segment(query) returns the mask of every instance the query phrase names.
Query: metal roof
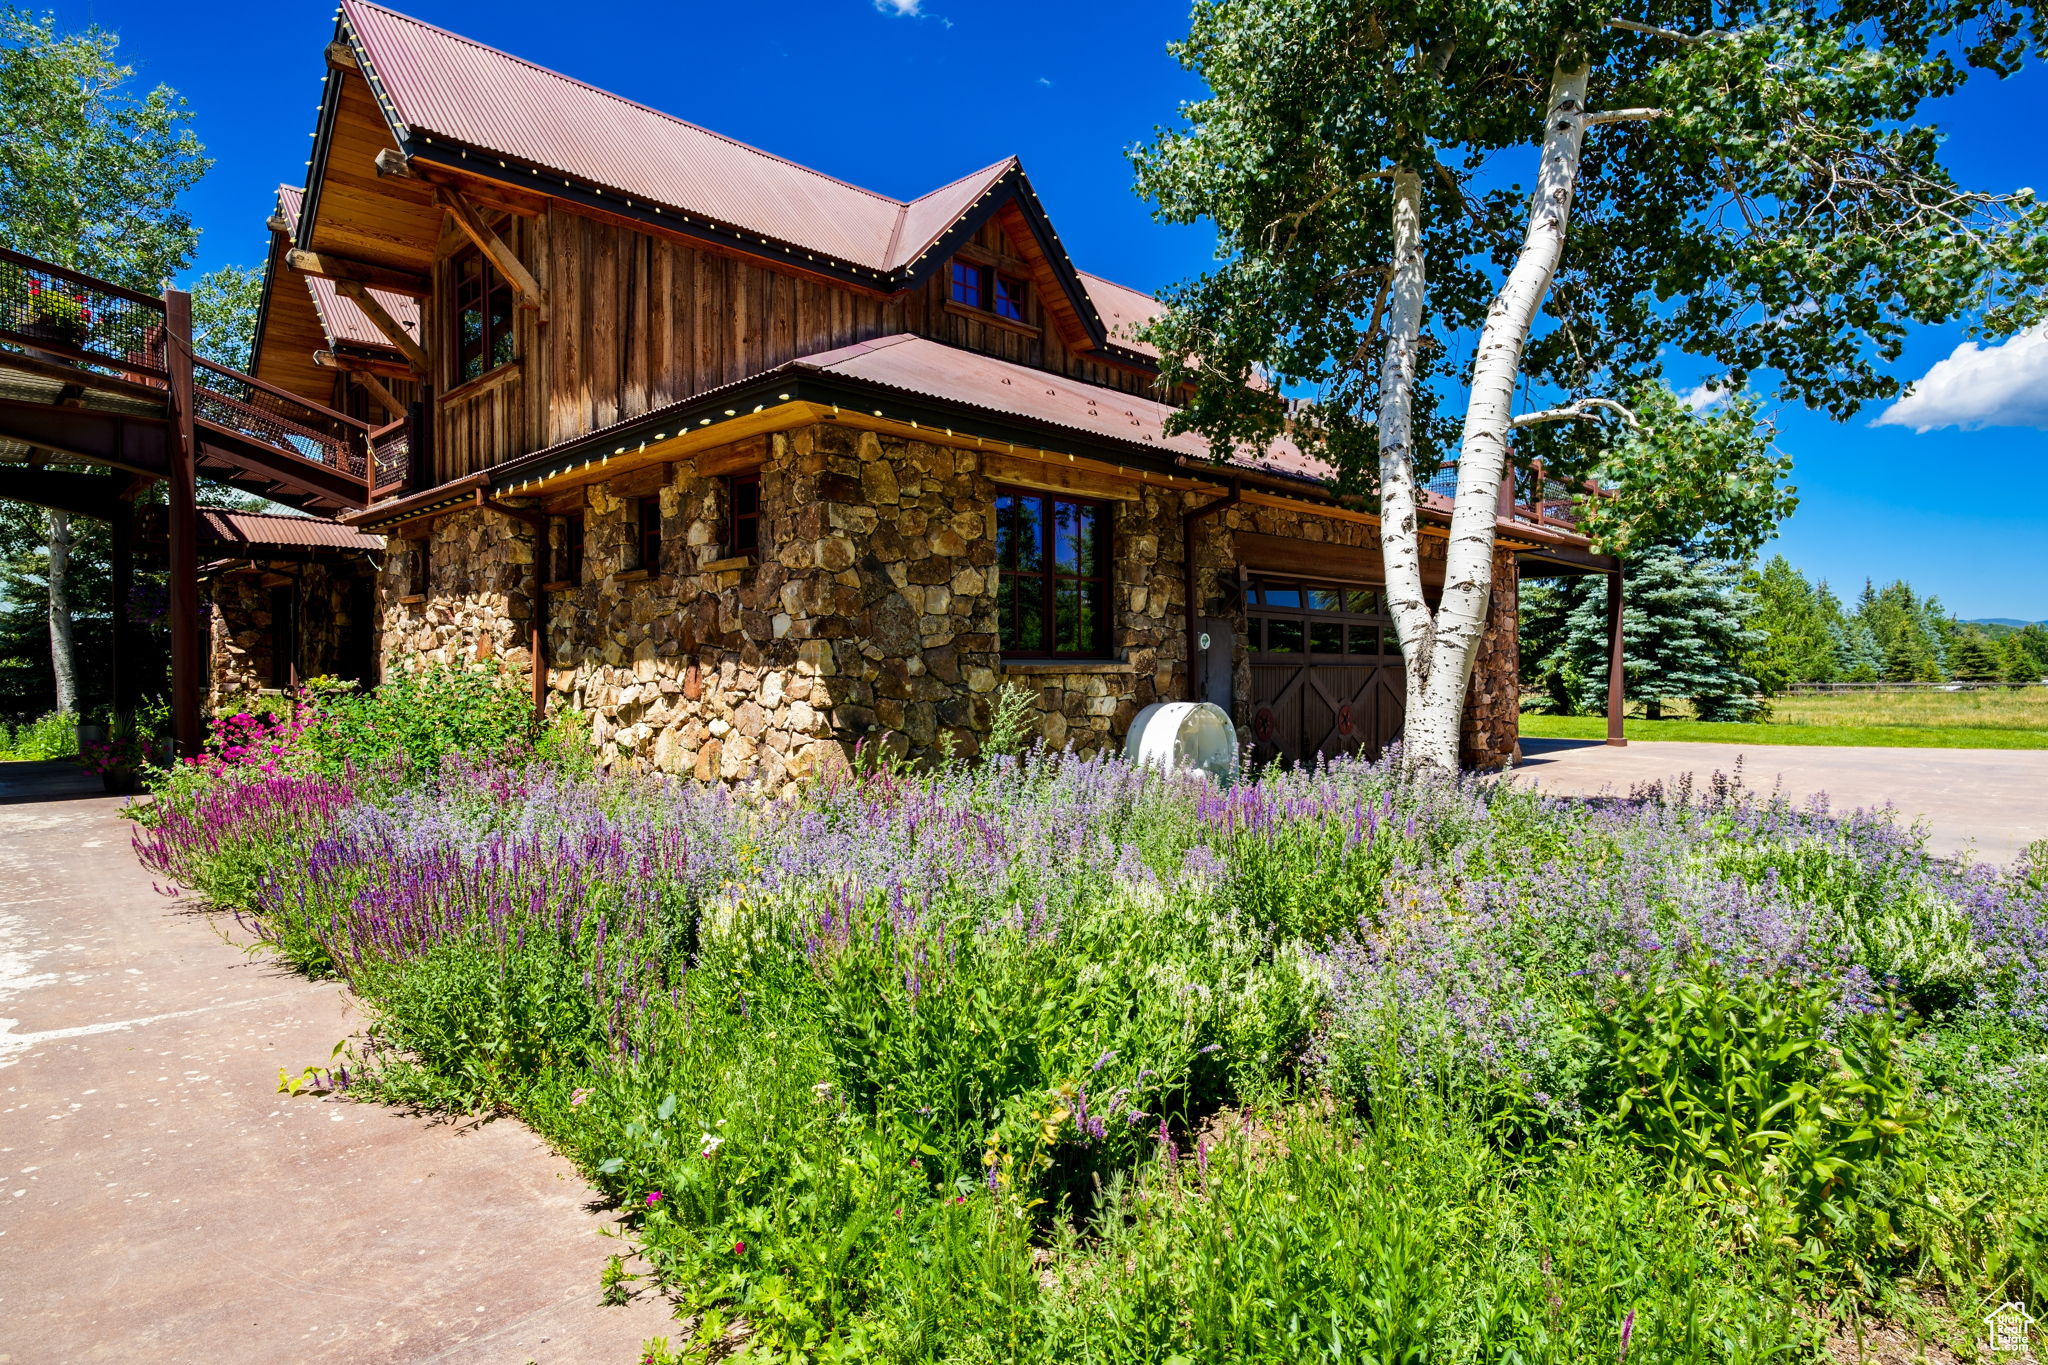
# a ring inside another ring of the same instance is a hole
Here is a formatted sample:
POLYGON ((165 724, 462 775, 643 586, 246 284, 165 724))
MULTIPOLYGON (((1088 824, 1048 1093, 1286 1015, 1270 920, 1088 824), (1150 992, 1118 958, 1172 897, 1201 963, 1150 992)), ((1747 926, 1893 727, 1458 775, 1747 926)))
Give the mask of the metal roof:
MULTIPOLYGON (((304 274, 323 331, 331 345, 384 349, 396 354, 396 348, 354 300, 339 293, 331 279, 304 274)), ((403 326, 417 338, 419 333, 419 303, 415 298, 373 288, 368 292, 403 326)), ((281 184, 277 190, 278 208, 287 223, 287 237, 296 237, 305 192, 300 188, 281 184)))
MULTIPOLYGON (((1101 439, 1125 441, 1157 450, 1165 456, 1205 460, 1212 458, 1208 443, 1192 433, 1166 434, 1166 421, 1178 410, 1164 403, 960 349, 913 335, 899 334, 797 359, 791 366, 865 381, 923 397, 1063 427, 1101 439)), ((1229 466, 1321 482, 1334 481, 1335 469, 1283 440, 1261 455, 1240 454, 1225 461, 1229 466)))
POLYGON ((375 552, 384 548, 384 538, 321 518, 200 508, 199 513, 201 539, 215 548, 247 547, 252 548, 330 549, 375 552))
POLYGON ((858 187, 569 77, 364 0, 342 0, 345 23, 365 53, 402 138, 444 139, 601 186, 632 204, 658 205, 884 274, 915 260, 1016 163, 1012 157, 908 203, 858 187))

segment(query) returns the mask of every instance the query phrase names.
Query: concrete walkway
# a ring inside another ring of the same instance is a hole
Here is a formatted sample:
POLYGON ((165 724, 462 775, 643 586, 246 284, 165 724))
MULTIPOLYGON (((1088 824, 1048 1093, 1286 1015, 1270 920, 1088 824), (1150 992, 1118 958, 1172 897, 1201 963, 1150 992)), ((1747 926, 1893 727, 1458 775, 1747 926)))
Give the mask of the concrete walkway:
POLYGON ((1591 741, 1524 738, 1515 779, 1561 795, 1594 795, 1606 789, 1624 795, 1634 784, 1692 773, 1702 783, 1715 772, 1740 773, 1748 787, 1768 791, 1777 786, 1798 799, 1824 792, 1837 810, 1895 805, 1904 815, 1925 820, 1931 849, 1948 854, 1972 853, 1985 861, 2008 863, 2031 841, 2048 838, 2048 750, 1998 750, 1760 745, 1634 741, 1619 749, 1591 741))
POLYGON ((99 1361, 272 1365, 276 1362, 637 1362, 645 1337, 679 1336, 666 1303, 650 1296, 619 1308, 599 1305, 599 1271, 622 1243, 599 1235, 609 1224, 575 1170, 517 1122, 439 1123, 377 1106, 275 1094, 279 1072, 325 1062, 334 1043, 362 1026, 344 990, 290 975, 223 938, 221 923, 156 893, 135 860, 117 807, 68 764, 0 764, 0 1362, 13 1365, 99 1361))

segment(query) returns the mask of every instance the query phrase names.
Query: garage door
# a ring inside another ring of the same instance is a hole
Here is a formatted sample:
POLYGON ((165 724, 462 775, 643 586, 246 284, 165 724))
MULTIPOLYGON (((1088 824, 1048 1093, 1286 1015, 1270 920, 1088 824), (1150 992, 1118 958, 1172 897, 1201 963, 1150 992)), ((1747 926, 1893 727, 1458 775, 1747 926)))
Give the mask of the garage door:
POLYGON ((1255 760, 1306 763, 1317 757, 1357 753, 1376 758, 1400 734, 1404 705, 1404 679, 1396 634, 1380 588, 1257 576, 1248 583, 1246 603, 1251 683, 1250 729, 1255 760))

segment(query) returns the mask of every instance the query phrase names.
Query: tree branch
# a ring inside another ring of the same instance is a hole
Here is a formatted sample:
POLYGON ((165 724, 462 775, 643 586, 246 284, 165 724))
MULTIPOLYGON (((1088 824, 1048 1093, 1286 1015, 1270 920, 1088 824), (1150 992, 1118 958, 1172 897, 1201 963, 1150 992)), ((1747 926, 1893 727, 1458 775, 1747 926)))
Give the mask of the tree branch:
POLYGON ((1631 429, 1639 429, 1640 423, 1635 413, 1617 400, 1596 397, 1577 400, 1564 407, 1523 414, 1511 419, 1510 428, 1515 429, 1553 422, 1575 420, 1592 420, 1598 415, 1595 410, 1603 409, 1618 415, 1631 429))
POLYGON ((1669 111, 1657 108, 1626 108, 1592 113, 1586 116, 1585 121, 1588 127, 1616 123, 1653 120, 1668 117, 1669 111))
POLYGON ((1720 30, 1711 30, 1703 34, 1694 34, 1660 27, 1619 17, 1610 17, 1605 22, 1608 27, 1649 36, 1664 38, 1689 45, 1703 44, 1717 37, 1724 36, 1720 30))

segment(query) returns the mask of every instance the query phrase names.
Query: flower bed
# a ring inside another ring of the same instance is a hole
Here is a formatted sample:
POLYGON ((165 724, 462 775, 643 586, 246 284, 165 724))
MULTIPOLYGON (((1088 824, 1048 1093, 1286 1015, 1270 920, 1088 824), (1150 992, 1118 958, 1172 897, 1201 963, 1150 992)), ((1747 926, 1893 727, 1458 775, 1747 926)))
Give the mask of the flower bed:
POLYGON ((166 792, 137 838, 152 870, 232 905, 299 968, 345 977, 378 1022, 333 1080, 360 1098, 520 1114, 627 1207, 641 1248, 707 1348, 728 1326, 764 1359, 1811 1359, 1844 1314, 1876 1310, 1965 1341, 1979 1308, 2048 1292, 2047 867, 1956 867, 1886 816, 1842 818, 1721 787, 1574 804, 1488 783, 1433 783, 1350 762, 1220 789, 1107 761, 1040 756, 924 775, 880 769, 821 780, 795 802, 639 776, 571 773, 543 761, 450 759, 406 776, 222 767, 166 792))

